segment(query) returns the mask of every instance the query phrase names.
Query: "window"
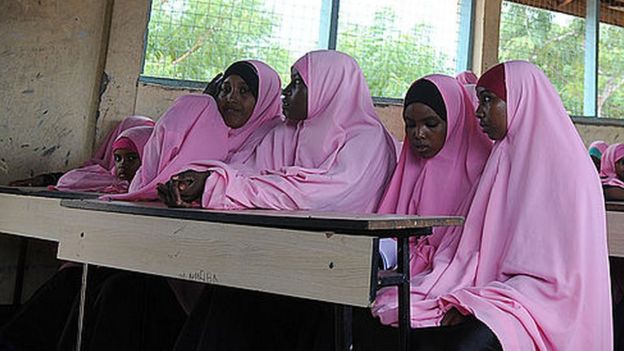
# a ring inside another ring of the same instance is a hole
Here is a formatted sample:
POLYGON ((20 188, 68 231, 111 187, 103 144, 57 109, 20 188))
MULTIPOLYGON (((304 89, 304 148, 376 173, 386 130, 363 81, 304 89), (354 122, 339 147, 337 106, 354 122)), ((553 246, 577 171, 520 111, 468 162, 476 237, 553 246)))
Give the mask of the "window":
POLYGON ((319 27, 322 1, 303 0, 153 0, 148 30, 148 37, 143 76, 200 81, 208 81, 234 61, 249 58, 259 59, 268 63, 278 71, 283 79, 290 76, 290 66, 297 57, 310 50, 319 48, 319 27))
POLYGON ((624 14, 621 7, 603 1, 595 0, 564 2, 555 2, 544 0, 511 0, 503 2, 501 17, 499 51, 499 60, 522 59, 530 61, 541 67, 556 87, 569 113, 574 116, 624 118, 624 14), (596 42, 596 30, 599 34, 596 42))
POLYGON ((434 73, 455 74, 459 26, 459 4, 457 0, 394 0, 390 1, 366 0, 341 0, 338 27, 337 49, 345 52, 357 59, 365 74, 373 96, 394 97, 403 97, 412 82, 423 75, 434 73))
POLYGON ((585 33, 585 22, 584 18, 515 3, 503 0, 500 24, 499 62, 517 59, 530 61, 540 67, 547 75, 559 93, 569 114, 577 116, 583 115, 584 77, 584 67, 585 53, 584 49, 585 33))
POLYGON ((598 75, 598 89, 597 110, 598 116, 602 117, 617 118, 624 118, 624 27, 601 23, 600 28, 600 37, 598 75))
POLYGON ((335 48, 353 55, 360 63, 374 96, 401 98, 412 81, 428 73, 456 73, 460 22, 460 3, 470 0, 438 0, 434 2, 426 0, 369 0, 365 1, 345 0, 152 0, 151 16, 148 27, 148 38, 142 77, 157 78, 164 82, 173 80, 206 82, 234 61, 247 58, 261 59, 274 67, 285 81, 289 80, 291 64, 305 52, 320 48, 335 48))

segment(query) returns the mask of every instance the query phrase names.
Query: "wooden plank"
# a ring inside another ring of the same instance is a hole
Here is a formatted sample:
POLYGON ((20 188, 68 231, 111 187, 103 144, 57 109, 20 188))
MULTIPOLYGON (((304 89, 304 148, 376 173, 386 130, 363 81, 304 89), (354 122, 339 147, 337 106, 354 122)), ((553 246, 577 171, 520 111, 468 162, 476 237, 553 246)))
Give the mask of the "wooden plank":
POLYGON ((269 228, 191 220, 74 209, 75 213, 68 236, 59 244, 59 258, 68 260, 190 280, 364 307, 369 305, 370 295, 373 243, 374 238, 321 232, 269 228))
POLYGON ((624 257, 624 212, 620 211, 612 211, 608 210, 606 214, 607 218, 608 237, 608 241, 609 255, 615 257, 624 257))
POLYGON ((474 34, 472 52, 472 70, 479 76, 490 68, 498 63, 499 33, 502 0, 474 0, 474 9, 475 13, 473 21, 474 34))
POLYGON ((90 192, 70 192, 50 190, 46 187, 22 187, 0 186, 0 193, 21 195, 42 197, 62 199, 95 199, 102 195, 102 194, 90 192))
POLYGON ((60 199, 48 198, 0 193, 0 232, 10 234, 39 239, 54 241, 59 241, 64 233, 64 221, 67 220, 66 213, 71 210, 60 206, 60 199))
POLYGON ((311 230, 323 230, 358 234, 387 236, 413 234, 420 229, 429 228, 433 226, 454 226, 463 224, 463 218, 450 216, 428 217, 397 215, 365 214, 339 213, 307 211, 244 210, 225 210, 183 209, 169 208, 158 202, 133 202, 86 200, 82 201, 74 200, 64 200, 61 205, 72 208, 163 217, 259 226, 311 230))
POLYGON ((606 201, 606 210, 609 211, 624 211, 624 201, 606 201))

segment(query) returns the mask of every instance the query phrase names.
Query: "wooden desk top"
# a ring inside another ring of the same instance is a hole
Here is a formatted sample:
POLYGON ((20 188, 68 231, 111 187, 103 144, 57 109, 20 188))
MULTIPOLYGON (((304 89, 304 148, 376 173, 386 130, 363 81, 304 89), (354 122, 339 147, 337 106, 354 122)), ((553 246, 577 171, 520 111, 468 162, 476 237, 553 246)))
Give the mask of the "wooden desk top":
POLYGON ((611 211, 624 212, 624 201, 606 201, 606 209, 607 211, 611 211))
POLYGON ((96 199, 103 194, 89 192, 66 192, 50 190, 46 187, 18 187, 4 186, 0 185, 0 193, 7 194, 21 195, 52 198, 59 199, 96 199))
POLYGON ((463 225, 463 217, 447 216, 432 216, 428 217, 399 215, 359 214, 306 211, 247 210, 218 210, 169 208, 158 202, 134 202, 87 200, 63 200, 60 205, 70 208, 121 213, 215 222, 281 228, 338 232, 374 236, 388 236, 413 235, 425 229, 438 226, 454 226, 463 225))

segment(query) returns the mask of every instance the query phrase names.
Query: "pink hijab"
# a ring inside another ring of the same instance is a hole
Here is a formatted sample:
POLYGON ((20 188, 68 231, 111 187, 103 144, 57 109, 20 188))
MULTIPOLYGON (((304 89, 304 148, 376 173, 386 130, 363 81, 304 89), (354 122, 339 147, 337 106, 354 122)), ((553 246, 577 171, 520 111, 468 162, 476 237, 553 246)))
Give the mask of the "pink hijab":
POLYGON ((284 124, 278 127, 263 140, 252 159, 256 170, 255 175, 218 162, 199 162, 188 167, 198 170, 210 169, 213 173, 208 179, 202 199, 202 206, 206 208, 229 209, 259 208, 285 210, 313 209, 327 211, 360 212, 374 212, 396 161, 394 141, 376 115, 370 94, 364 77, 356 61, 348 55, 335 51, 323 50, 307 53, 293 65, 300 72, 308 90, 308 118, 294 127, 284 124), (262 169, 268 163, 279 167, 272 169, 262 169), (271 160, 275 149, 279 155, 279 160, 271 160), (284 148, 283 144, 289 145, 289 149, 284 148))
POLYGON ((619 179, 616 174, 615 165, 618 161, 624 157, 624 144, 617 143, 609 146, 603 154, 601 160, 601 164, 600 175, 603 185, 619 187, 624 188, 624 182, 619 179))
MULTIPOLYGON (((542 71, 528 62, 512 61, 504 64, 507 95, 508 132, 504 139, 495 143, 478 185, 463 228, 451 228, 436 251, 431 267, 412 278, 412 327, 437 326, 448 309, 455 308, 465 314, 473 314, 492 330, 506 350, 610 350, 612 346, 611 299, 610 295, 604 202, 598 176, 579 136, 554 88, 542 71)), ((384 324, 397 324, 396 306, 375 306, 374 312, 384 324)))
POLYGON ((87 166, 96 164, 101 166, 108 170, 112 169, 114 163, 112 145, 113 143, 122 132, 130 128, 141 126, 154 126, 155 122, 151 119, 147 117, 135 115, 127 117, 120 122, 113 131, 109 133, 101 145, 90 160, 84 163, 83 166, 87 166))
MULTIPOLYGON (((447 136, 444 146, 437 155, 429 159, 422 159, 414 155, 409 146, 409 139, 405 137, 398 164, 378 209, 378 213, 432 215, 455 215, 466 216, 467 204, 472 198, 474 187, 478 181, 493 144, 480 129, 475 116, 475 108, 467 92, 458 81, 451 77, 443 75, 431 75, 423 78, 435 84, 443 98, 447 112, 447 136)), ((414 274, 423 270, 430 262, 443 232, 436 228, 433 235, 423 238, 412 251, 411 273, 414 274)), ((382 305, 386 301, 396 299, 395 290, 387 290, 386 295, 378 297, 378 303, 382 305)))
POLYGON ((472 102, 475 106, 475 110, 479 103, 478 98, 476 92, 476 84, 478 79, 476 75, 471 71, 466 71, 459 73, 456 77, 457 81, 464 86, 472 102))
POLYGON ((588 151, 591 151, 593 149, 597 150, 601 156, 602 155, 603 155, 608 147, 609 145, 605 142, 601 140, 596 141, 592 142, 588 148, 588 151))
POLYGON ((101 199, 126 200, 153 200, 158 198, 156 187, 158 183, 165 183, 174 175, 184 170, 186 166, 196 160, 207 159, 228 162, 236 161, 241 162, 248 158, 265 135, 278 123, 281 110, 281 84, 279 76, 271 67, 259 61, 248 60, 257 70, 259 80, 257 101, 251 116, 244 126, 237 129, 227 128, 214 100, 210 95, 192 94, 179 97, 158 122, 155 131, 145 147, 145 159, 130 186, 128 194, 101 197, 101 199))
POLYGON ((123 193, 127 191, 129 185, 127 181, 118 179, 115 174, 114 159, 112 155, 117 148, 112 147, 114 145, 120 145, 119 141, 124 140, 128 140, 135 146, 141 160, 143 156, 143 149, 154 128, 153 126, 140 126, 142 125, 126 129, 120 133, 114 141, 111 141, 111 146, 110 154, 113 161, 113 167, 109 170, 98 164, 93 164, 70 171, 63 175, 59 180, 56 186, 50 188, 61 191, 97 192, 106 193, 123 193))

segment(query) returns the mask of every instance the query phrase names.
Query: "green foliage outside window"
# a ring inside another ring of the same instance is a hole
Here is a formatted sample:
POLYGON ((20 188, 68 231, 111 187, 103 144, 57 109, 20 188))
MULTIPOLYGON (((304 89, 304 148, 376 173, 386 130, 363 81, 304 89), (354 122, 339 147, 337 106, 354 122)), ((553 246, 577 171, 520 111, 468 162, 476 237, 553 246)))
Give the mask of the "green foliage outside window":
MULTIPOLYGON (((278 71, 285 82, 289 81, 290 65, 298 58, 274 38, 282 18, 266 10, 264 0, 187 0, 181 9, 171 5, 169 0, 153 0, 144 70, 143 74, 148 76, 201 81, 208 81, 234 61, 246 58, 255 58, 265 61, 278 71)), ((357 59, 366 77, 373 96, 402 97, 412 81, 426 74, 435 73, 454 74, 448 55, 436 48, 430 40, 428 25, 418 22, 407 32, 396 28, 396 13, 390 8, 383 7, 376 11, 374 19, 369 25, 339 24, 337 43, 338 49, 350 54, 357 59)), ((573 115, 582 115, 584 86, 584 19, 572 16, 565 21, 556 20, 553 12, 507 2, 503 2, 499 48, 499 60, 522 59, 530 61, 542 68, 556 87, 569 113, 573 115)), ((598 110, 600 116, 624 119, 624 28, 602 24, 600 33, 599 84, 598 110)))
MULTIPOLYGON (((499 60, 523 59, 534 63, 541 67, 557 89, 569 114, 579 116, 583 114, 585 21, 581 18, 571 17, 569 21, 555 21, 553 12, 508 2, 504 2, 501 20, 499 51, 499 60)), ((601 24, 600 29, 599 60, 598 116, 613 118, 624 118, 624 48, 624 28, 601 24)))

